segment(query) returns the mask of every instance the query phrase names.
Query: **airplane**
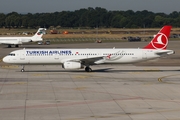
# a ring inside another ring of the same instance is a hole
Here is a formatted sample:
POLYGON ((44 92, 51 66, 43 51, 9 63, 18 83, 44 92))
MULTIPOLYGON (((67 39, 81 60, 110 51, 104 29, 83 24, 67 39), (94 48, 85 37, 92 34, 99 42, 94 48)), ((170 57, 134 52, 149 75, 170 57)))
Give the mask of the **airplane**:
POLYGON ((33 42, 42 41, 43 40, 42 37, 44 33, 45 35, 45 32, 46 28, 39 28, 37 32, 35 33, 36 34, 30 37, 0 37, 0 44, 4 44, 8 45, 8 49, 9 48, 13 45, 15 45, 15 47, 19 47, 19 45, 24 43, 33 42))
POLYGON ((11 64, 22 65, 22 67, 21 72, 25 72, 24 67, 26 65, 48 65, 54 64, 58 65, 62 64, 62 68, 67 69, 80 69, 85 67, 85 71, 87 72, 91 72, 92 70, 90 66, 94 65, 105 64, 116 64, 133 63, 138 62, 145 61, 161 57, 165 55, 170 55, 176 53, 172 50, 167 50, 168 40, 172 26, 166 25, 160 30, 148 45, 141 49, 139 48, 133 49, 135 48, 125 48, 127 49, 116 48, 106 49, 108 48, 100 49, 101 48, 95 49, 24 49, 12 51, 11 53, 3 58, 3 62, 11 64))

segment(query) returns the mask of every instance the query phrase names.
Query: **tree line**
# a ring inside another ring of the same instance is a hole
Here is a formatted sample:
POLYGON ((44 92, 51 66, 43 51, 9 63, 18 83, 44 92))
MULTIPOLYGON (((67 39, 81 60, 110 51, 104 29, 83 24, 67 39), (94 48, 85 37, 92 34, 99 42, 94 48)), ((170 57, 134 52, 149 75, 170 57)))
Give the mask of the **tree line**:
POLYGON ((73 11, 66 11, 50 13, 39 13, 31 14, 33 13, 21 14, 20 14, 16 12, 7 13, 9 14, 0 13, 0 27, 11 28, 29 28, 44 27, 48 28, 52 26, 53 27, 58 27, 79 28, 93 28, 97 27, 108 28, 144 28, 144 27, 148 28, 161 27, 164 25, 171 25, 175 27, 180 27, 180 12, 175 11, 169 14, 161 13, 155 13, 145 10, 141 11, 137 11, 135 12, 131 10, 123 11, 109 11, 104 8, 98 7, 94 8, 88 7, 90 8, 84 9, 86 8, 73 11))

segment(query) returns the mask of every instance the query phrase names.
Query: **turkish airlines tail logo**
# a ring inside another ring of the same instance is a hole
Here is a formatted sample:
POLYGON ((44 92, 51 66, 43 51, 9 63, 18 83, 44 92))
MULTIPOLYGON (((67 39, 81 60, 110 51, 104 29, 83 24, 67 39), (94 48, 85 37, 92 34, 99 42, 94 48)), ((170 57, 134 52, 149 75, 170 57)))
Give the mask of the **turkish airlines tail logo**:
POLYGON ((170 35, 170 33, 172 26, 164 26, 157 34, 148 45, 143 48, 146 49, 166 49, 166 48, 168 44, 168 39, 170 35))

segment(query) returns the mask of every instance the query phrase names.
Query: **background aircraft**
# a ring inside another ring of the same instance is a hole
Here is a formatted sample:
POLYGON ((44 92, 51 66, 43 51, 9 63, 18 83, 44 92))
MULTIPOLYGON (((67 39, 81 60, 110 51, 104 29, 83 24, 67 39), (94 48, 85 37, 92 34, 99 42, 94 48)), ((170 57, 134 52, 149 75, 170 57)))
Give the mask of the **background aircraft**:
POLYGON ((129 63, 133 63, 158 58, 164 55, 174 54, 174 50, 167 50, 166 48, 168 44, 168 39, 170 35, 171 27, 172 26, 164 26, 156 35, 149 44, 142 49, 139 48, 135 49, 131 48, 123 49, 119 48, 105 49, 28 49, 16 50, 10 53, 10 54, 3 58, 3 62, 13 64, 18 64, 23 66, 21 70, 23 73, 24 69, 24 65, 34 65, 39 64, 43 65, 50 64, 62 64, 63 69, 79 69, 85 67, 85 71, 89 72, 93 70, 89 67, 92 65, 103 64, 117 64, 122 63, 120 64, 129 63))
POLYGON ((42 41, 43 39, 42 38, 43 34, 45 34, 46 29, 44 28, 39 28, 37 32, 31 37, 0 37, 0 44, 4 44, 8 45, 9 49, 12 45, 15 45, 15 47, 19 47, 19 45, 24 43, 33 42, 42 41))

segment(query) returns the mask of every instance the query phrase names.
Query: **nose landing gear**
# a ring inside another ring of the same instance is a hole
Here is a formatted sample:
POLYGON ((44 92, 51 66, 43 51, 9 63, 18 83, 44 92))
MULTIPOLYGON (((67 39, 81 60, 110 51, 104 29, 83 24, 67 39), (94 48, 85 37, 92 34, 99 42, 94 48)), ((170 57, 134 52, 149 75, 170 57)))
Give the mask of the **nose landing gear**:
POLYGON ((21 73, 22 72, 26 71, 24 69, 24 67, 26 66, 22 65, 21 73))

